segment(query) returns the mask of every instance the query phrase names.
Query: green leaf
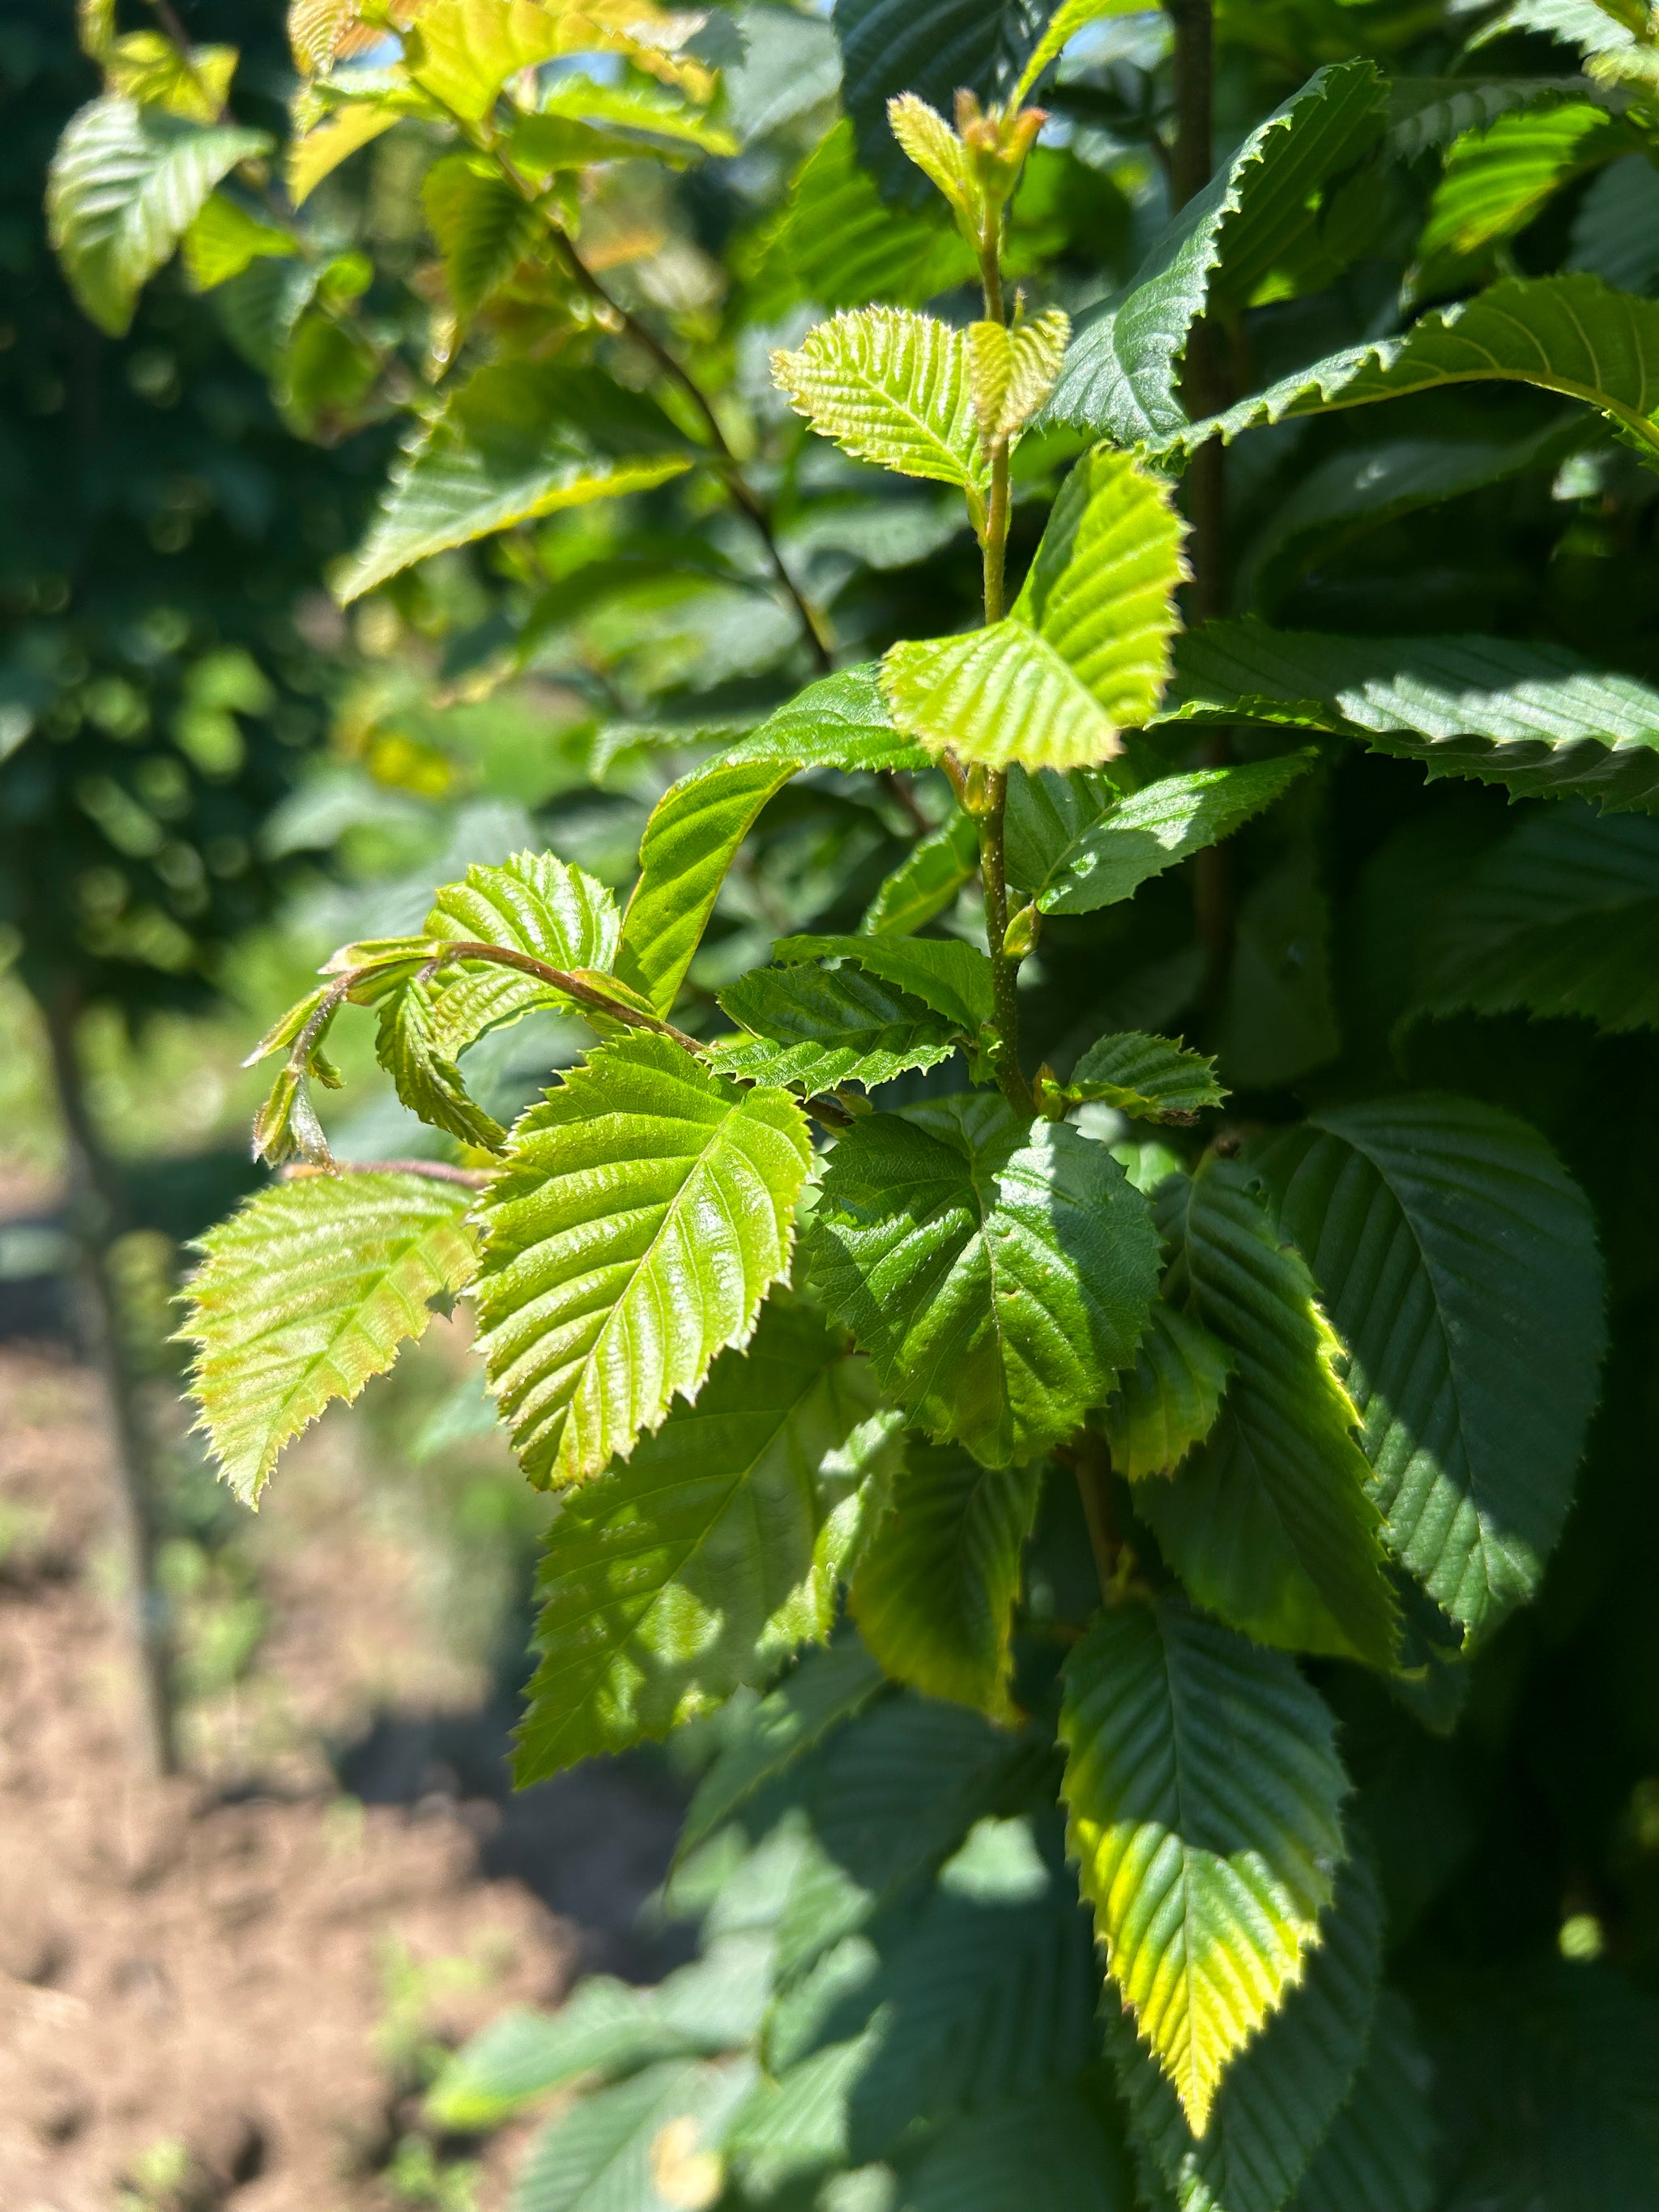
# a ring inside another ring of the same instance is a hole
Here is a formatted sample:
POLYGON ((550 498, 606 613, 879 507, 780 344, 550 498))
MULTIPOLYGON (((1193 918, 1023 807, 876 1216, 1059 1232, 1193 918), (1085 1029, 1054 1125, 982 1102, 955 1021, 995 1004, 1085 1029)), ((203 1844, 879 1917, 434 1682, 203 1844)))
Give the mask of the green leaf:
POLYGON ((1084 1054, 1061 1091, 1066 1101, 1101 1100, 1131 1118, 1180 1122, 1194 1121, 1200 1109, 1222 1104, 1227 1093, 1215 1080, 1213 1060, 1189 1049, 1179 1042, 1133 1031, 1102 1037, 1084 1054))
POLYGON ((902 2185, 896 2212, 1030 2212, 1035 2205, 1065 2207, 1066 2212, 1131 2212, 1134 2197, 1110 2100, 1092 2084, 1054 2084, 1036 2095, 977 2114, 951 2128, 923 2154, 902 2185))
POLYGON ((744 2184, 774 2185, 793 2165, 823 2164, 826 2153, 848 2165, 902 2151, 921 2135, 951 2134, 974 2113, 1029 2097, 1089 2070, 1097 2051, 1099 1984, 1089 1923, 1063 1860, 1059 1820, 1045 1808, 1046 1817, 981 1820, 938 1875, 931 1895, 902 1897, 867 1932, 826 1957, 818 1973, 784 1990, 769 2023, 768 2060, 781 2078, 744 2118, 740 2164, 744 2184))
POLYGON ((1393 1662, 1397 1632, 1370 1468, 1355 1436, 1361 1417, 1338 1376, 1344 1351, 1319 1304, 1306 1261, 1278 1239, 1246 1167, 1212 1158, 1192 1182, 1187 1197, 1185 1257, 1196 1316, 1235 1353, 1236 1365, 1215 1428, 1172 1483, 1144 1486, 1137 1505, 1194 1599, 1265 1644, 1393 1662))
POLYGON ((1080 319, 1048 414, 1054 419, 1087 427, 1120 444, 1164 447, 1178 441, 1187 417, 1180 398, 1180 373, 1193 325, 1223 295, 1241 305, 1316 222, 1321 188, 1374 145, 1383 123, 1383 82, 1370 62, 1352 61, 1328 66, 1250 134, 1231 161, 1168 226, 1127 288, 1080 319))
POLYGON ((1610 810, 1659 804, 1659 691, 1632 677, 1603 672, 1559 646, 1474 636, 1364 638, 1277 631, 1249 619, 1209 623, 1178 641, 1175 677, 1159 721, 1265 722, 1352 737, 1376 750, 1423 763, 1430 779, 1453 774, 1502 784, 1516 795, 1593 797, 1610 810))
POLYGON ((1430 2070, 1406 2002, 1393 1990, 1382 1992, 1366 2056, 1349 2099, 1311 2162, 1292 2205, 1292 2212, 1428 2212, 1434 2199, 1433 2118, 1430 2098, 1430 2070))
POLYGON ((979 498, 989 489, 969 392, 968 340, 963 333, 933 318, 893 307, 872 307, 838 315, 812 329, 798 351, 775 350, 771 356, 773 380, 817 432, 853 456, 905 475, 955 484, 979 498))
POLYGON ((216 124, 227 106, 239 58, 236 48, 218 45, 183 46, 161 31, 137 30, 115 38, 102 55, 107 91, 181 118, 207 125, 216 124))
POLYGON ((612 382, 597 371, 520 359, 492 363, 474 372, 451 396, 437 418, 417 430, 393 470, 386 494, 367 539, 336 581, 336 594, 347 605, 420 560, 562 509, 653 488, 693 465, 687 443, 653 402, 612 382))
POLYGON ((1606 1331, 1595 1226, 1586 1201, 1543 1139, 1510 1115, 1474 1102, 1423 1097, 1324 1109, 1267 1144, 1260 1154, 1284 1230, 1304 1252, 1347 1355, 1345 1382, 1359 1411, 1388 1544, 1450 1617, 1475 1636, 1535 1592, 1565 1516, 1595 1397, 1606 1331))
POLYGON ((218 185, 240 162, 269 151, 271 141, 262 132, 190 121, 108 94, 80 109, 66 127, 53 155, 47 178, 46 210, 50 241, 80 306, 92 320, 112 337, 126 333, 143 285, 167 263, 218 185))
POLYGON ((1659 1026, 1659 823, 1644 815, 1598 819, 1574 805, 1540 811, 1482 855, 1461 888, 1435 915, 1423 950, 1423 971, 1410 1012, 1444 1015, 1464 1008, 1493 1015, 1523 1009, 1540 1015, 1584 1017, 1608 1033, 1659 1026))
POLYGON ((585 1759, 664 1736, 684 1722, 714 1710, 740 1685, 765 1681, 800 1643, 823 1639, 834 1623, 838 1573, 860 1524, 860 1467, 827 1465, 878 1406, 867 1367, 805 1307, 772 1302, 746 1348, 721 1355, 693 1405, 682 1405, 618 1467, 570 1498, 550 1533, 538 1579, 540 1660, 519 1737, 514 1771, 521 1788, 585 1759))
POLYGON ((1587 80, 1581 77, 1419 77, 1396 75, 1389 84, 1389 151, 1407 161, 1431 149, 1491 126, 1499 117, 1515 109, 1534 105, 1547 106, 1591 96, 1587 80))
POLYGON ((848 964, 831 969, 806 965, 752 971, 719 995, 722 1009, 752 1034, 746 1039, 715 1046, 710 1063, 721 1073, 744 1080, 796 1085, 811 1096, 853 1081, 871 1088, 910 1069, 930 1068, 957 1049, 954 1029, 921 1001, 848 964))
POLYGON ((1602 106, 1580 101, 1506 113, 1484 130, 1459 139, 1449 150, 1443 175, 1431 200, 1418 252, 1423 264, 1468 256, 1522 230, 1565 185, 1632 149, 1634 142, 1627 127, 1602 106))
MULTIPOLYGON (((489 944, 527 955, 562 971, 608 970, 615 962, 621 927, 611 891, 582 870, 549 854, 522 852, 495 866, 474 865, 463 880, 440 888, 422 928, 427 940, 489 944)), ((569 1012, 576 1002, 538 978, 508 967, 482 962, 460 963, 444 967, 432 983, 434 1033, 440 1048, 453 1059, 487 1033, 544 1006, 569 1012)))
POLYGON ((1601 0, 1509 0, 1509 3, 1480 28, 1468 41, 1469 49, 1475 50, 1514 32, 1535 32, 1555 38, 1559 43, 1580 48, 1588 57, 1628 48, 1635 42, 1628 23, 1620 20, 1620 8, 1601 5, 1601 0))
POLYGON ((286 181, 291 203, 297 210, 320 183, 353 154, 393 127, 401 118, 396 108, 358 100, 329 113, 321 122, 290 140, 287 154, 286 181))
POLYGON ((1192 1448, 1203 1441, 1213 1427, 1235 1359, 1231 1351, 1194 1319, 1160 1299, 1155 1302, 1133 1364, 1119 1376, 1117 1391, 1104 1407, 1101 1419, 1115 1470, 1131 1481, 1174 1474, 1192 1448))
POLYGON ((544 1485, 582 1481, 660 1425, 676 1393, 696 1394, 719 1351, 748 1340, 766 1290, 788 1270, 795 1208, 811 1153, 800 1107, 778 1089, 738 1090, 669 1040, 641 1033, 601 1047, 515 1125, 508 1158, 480 1204, 487 1239, 479 1279, 480 1350, 527 1473, 544 1485))
POLYGON ((947 112, 959 87, 969 88, 985 100, 1012 93, 1048 12, 1045 0, 841 0, 833 21, 843 58, 842 103, 854 127, 860 159, 890 201, 915 208, 926 203, 927 187, 901 153, 889 129, 889 100, 907 91, 947 112))
POLYGON ((1080 914, 1131 897, 1143 883, 1227 836, 1278 798, 1318 757, 1310 749, 1253 763, 1167 775, 1120 799, 1103 778, 1057 790, 1046 780, 1029 781, 1011 800, 1010 874, 1046 914, 1080 914))
POLYGON ((423 1121, 454 1134, 465 1144, 491 1152, 501 1152, 507 1134, 500 1124, 471 1098, 453 1059, 442 1048, 432 994, 424 982, 411 978, 383 1001, 377 1030, 376 1058, 392 1077, 400 1101, 423 1121))
POLYGON ((883 688, 895 722, 929 748, 997 768, 1073 769, 1106 760, 1121 751, 1121 729, 1146 723, 1159 702, 1169 673, 1170 641, 1178 625, 1175 593, 1184 571, 1182 527, 1166 484, 1141 469, 1132 456, 1098 447, 1078 464, 1063 487, 1021 592, 1007 618, 966 635, 895 645, 883 661, 883 688))
POLYGON ((193 290, 204 293, 232 279, 259 258, 293 259, 300 250, 292 235, 258 219, 224 193, 212 192, 184 234, 182 243, 185 270, 193 290))
POLYGON ((719 1830, 743 1804, 863 1710, 885 1688, 887 1677, 857 1637, 847 1633, 823 1648, 808 1650, 780 1685, 758 1703, 727 1737, 700 1782, 686 1816, 678 1849, 683 1858, 719 1830))
POLYGON ((1026 62, 1013 97, 1014 106, 1023 106, 1047 67, 1060 56, 1065 47, 1082 29, 1103 18, 1138 10, 1139 0, 1062 0, 1026 62))
POLYGON ((980 861, 978 827, 972 817, 958 810, 938 830, 921 839, 903 862, 884 882, 860 922, 860 931, 880 936, 909 937, 954 903, 960 891, 977 878, 980 861))
POLYGON ((774 959, 786 965, 819 958, 847 961, 925 1004, 967 1036, 975 1036, 981 1025, 993 1018, 991 966, 988 956, 960 940, 858 935, 848 937, 801 935, 778 939, 774 947, 774 959))
POLYGON ((1645 154, 1630 154, 1616 161, 1592 183, 1579 203, 1573 223, 1567 267, 1589 270, 1618 289, 1651 295, 1659 275, 1659 172, 1645 154))
POLYGON ((1108 2042, 1129 2110, 1132 2143, 1149 2160, 1183 2212, 1277 2212, 1292 2197, 1357 2081, 1376 2015, 1382 1950, 1382 1901, 1370 1862, 1362 1854, 1343 1866, 1301 1977, 1272 2018, 1229 2068, 1200 2141, 1188 2126, 1174 2087, 1138 2043, 1127 2015, 1108 2027, 1108 2042))
POLYGON ((981 446, 988 448, 998 442, 1017 443, 1024 428, 1054 389, 1070 336, 1070 319, 1060 309, 1048 309, 1029 321, 1019 320, 1012 325, 984 320, 970 325, 966 335, 972 408, 981 446))
POLYGON ((1067 1659, 1059 1731, 1067 1755, 1062 1787, 1071 1850, 1117 1986, 1142 2038, 1174 2086, 1188 2126, 1201 2139, 1229 2064, 1301 1978, 1344 1851, 1340 1808, 1348 1786, 1334 1748, 1332 1716, 1286 1657, 1263 1650, 1173 1601, 1123 1603, 1100 1620, 1067 1659))
POLYGON ((568 33, 558 14, 527 0, 424 0, 414 27, 403 34, 406 58, 412 81, 464 121, 479 123, 488 115, 505 82, 521 70, 556 58, 565 49, 568 33))
POLYGON ((870 666, 843 671, 809 686, 740 744, 676 783, 653 809, 640 847, 641 871, 623 919, 617 974, 662 1013, 672 1008, 736 851, 771 798, 803 767, 824 766, 873 769, 928 765, 927 757, 894 732, 870 666))
POLYGON ((460 1291, 475 1272, 475 1246, 463 1222, 472 1196, 468 1189, 422 1175, 380 1171, 304 1177, 265 1187, 201 1241, 202 1262, 188 1285, 189 1312, 180 1336, 197 1346, 190 1387, 222 1476, 245 1503, 255 1504, 281 1450, 334 1400, 355 1401, 369 1378, 391 1368, 403 1343, 425 1332, 434 1298, 460 1291))
POLYGON ((498 2125, 526 2102, 584 2077, 624 2075, 666 2060, 699 2053, 699 2045, 665 2017, 656 1994, 602 1975, 585 1978, 555 2013, 538 2013, 518 2006, 499 2015, 449 2059, 425 2100, 426 2116, 445 2131, 471 2132, 498 2125))
POLYGON ((1234 1088, 1273 1088, 1289 1084, 1334 1058, 1342 1048, 1333 988, 1331 902, 1321 878, 1322 861, 1310 836, 1289 842, 1280 859, 1252 883, 1237 904, 1232 957, 1219 1024, 1218 1060, 1234 1088))
POLYGON ((647 156, 679 167, 706 155, 733 156, 739 149, 736 138, 678 98, 656 88, 602 84, 574 73, 538 88, 536 111, 514 118, 510 143, 513 163, 521 173, 537 178, 598 161, 647 156))
POLYGON ((1649 396, 1659 388, 1659 304, 1613 290, 1595 276, 1571 274, 1550 277, 1507 279, 1468 302, 1433 311, 1402 335, 1347 349, 1298 372, 1218 415, 1184 427, 1170 417, 1148 442, 1156 454, 1192 450, 1215 434, 1228 441, 1249 428, 1420 392, 1489 380, 1522 383, 1577 398, 1603 415, 1651 463, 1659 460, 1659 428, 1649 396))
POLYGON ((1041 1479, 1040 1465, 988 1469, 959 1446, 932 1447, 913 1440, 895 1484, 890 1512, 873 1538, 854 1584, 851 1606, 865 1643, 889 1674, 927 1695, 955 1699, 1006 1722, 1016 1717, 1009 1698, 1013 1607, 1019 1590, 1023 1548, 1034 1521, 1041 1479))
POLYGON ((441 256, 450 298, 459 317, 465 322, 541 245, 547 235, 541 216, 503 174, 498 163, 487 155, 461 149, 441 158, 428 172, 422 187, 422 200, 441 256))
POLYGON ((914 211, 888 206, 856 158, 852 124, 844 118, 834 125, 804 165, 795 179, 787 211, 764 247, 760 277, 787 295, 798 293, 827 308, 857 308, 875 301, 916 307, 969 279, 975 271, 972 251, 935 202, 914 211))
POLYGON ((1146 1204, 1106 1151, 1060 1123, 1022 1124, 999 1097, 981 1092, 860 1119, 834 1147, 805 1243, 813 1280, 831 1310, 851 1328, 884 1384, 936 1439, 960 1441, 988 1465, 1008 1467, 1069 1436, 1110 1393, 1114 1371, 1131 1362, 1158 1282, 1158 1243, 1146 1204))
POLYGON ((718 2140, 722 2124, 752 2086, 753 2067, 739 2063, 714 2063, 675 2061, 663 2063, 580 2101, 549 2124, 532 2142, 515 2182, 510 2212, 654 2212, 665 2202, 656 2186, 665 2137, 679 2148, 670 2130, 690 2129, 690 2147, 679 2154, 689 2164, 697 2149, 718 2140))

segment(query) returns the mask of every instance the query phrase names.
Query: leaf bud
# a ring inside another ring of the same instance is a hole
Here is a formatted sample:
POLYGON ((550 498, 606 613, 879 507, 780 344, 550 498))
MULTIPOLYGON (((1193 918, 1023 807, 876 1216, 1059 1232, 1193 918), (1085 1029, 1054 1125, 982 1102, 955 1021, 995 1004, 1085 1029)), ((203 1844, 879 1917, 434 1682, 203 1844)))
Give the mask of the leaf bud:
POLYGON ((1040 933, 1041 915, 1034 903, 1027 903, 1011 917, 1004 934, 1002 950, 1006 957, 1016 960, 1023 959, 1034 950, 1040 933))

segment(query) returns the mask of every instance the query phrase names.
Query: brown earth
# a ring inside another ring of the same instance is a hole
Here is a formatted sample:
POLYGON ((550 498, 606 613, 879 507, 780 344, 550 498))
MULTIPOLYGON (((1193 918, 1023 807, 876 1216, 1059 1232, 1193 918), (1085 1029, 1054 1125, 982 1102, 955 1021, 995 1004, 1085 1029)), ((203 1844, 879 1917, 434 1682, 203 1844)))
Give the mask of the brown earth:
POLYGON ((510 2134, 474 2147, 476 2201, 419 2179, 448 2152, 421 2136, 418 2094, 436 2045, 456 2042, 509 2001, 554 2002, 585 1963, 648 1970, 628 1934, 635 1907, 661 1869, 673 1808, 624 1777, 599 1772, 509 1803, 499 1793, 500 1712, 471 1718, 422 1675, 404 1569, 358 1543, 273 1548, 271 1660, 260 1694, 288 1714, 281 1752, 249 1759, 195 1757, 214 1778, 148 1783, 134 1771, 122 1613, 103 1537, 108 1510, 105 1453, 88 1376, 55 1350, 0 1349, 0 2212, 385 2212, 410 2203, 501 2205, 518 2144, 510 2134), (357 1723, 356 1795, 346 1795, 319 1744, 357 1723), (400 1653, 416 1701, 398 1711, 364 1666, 389 1669, 400 1653))

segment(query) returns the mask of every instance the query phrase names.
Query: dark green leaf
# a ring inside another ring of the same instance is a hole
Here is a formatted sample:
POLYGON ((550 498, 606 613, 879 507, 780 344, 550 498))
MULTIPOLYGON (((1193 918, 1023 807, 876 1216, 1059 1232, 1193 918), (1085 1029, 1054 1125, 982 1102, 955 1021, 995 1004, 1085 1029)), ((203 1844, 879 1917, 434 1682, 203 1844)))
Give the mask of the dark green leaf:
POLYGON ((628 1462, 570 1498, 550 1531, 538 1579, 540 1656, 514 1763, 520 1787, 583 1759, 653 1738, 718 1705, 739 1685, 765 1681, 801 1643, 823 1639, 834 1623, 838 1577, 859 1534, 866 1453, 842 1449, 878 1407, 868 1369, 804 1306, 772 1301, 747 1347, 722 1355, 693 1405, 680 1405, 628 1462))
POLYGON ((1114 1371, 1131 1361, 1157 1285, 1159 1247, 1146 1204, 1106 1151, 1061 1124, 1020 1122, 996 1096, 978 1093, 859 1120, 834 1148, 805 1243, 812 1278, 833 1313, 850 1328, 887 1387, 937 1439, 961 1441, 989 1466, 1010 1466, 1068 1436, 1110 1393, 1114 1371))
POLYGON ((1032 2097, 985 2112, 951 2128, 916 2164, 902 2185, 896 2212, 1031 2212, 1035 2205, 1065 2207, 1066 2212, 1130 2212, 1135 2199, 1110 2099, 1092 2083, 1054 2086, 1032 2097))
POLYGON ((1189 1316, 1160 1300, 1155 1302, 1133 1364, 1118 1377, 1118 1389, 1103 1411, 1102 1422, 1115 1470, 1131 1481, 1175 1473, 1191 1449, 1211 1432, 1234 1362, 1230 1350, 1189 1316))
POLYGON ((1067 1757, 1062 1787, 1071 1850, 1123 2003, 1171 2085, 1193 2134, 1203 2136, 1234 2058, 1300 1980, 1344 1850, 1340 1808, 1349 1787, 1335 1751, 1333 1717, 1285 1656, 1264 1650, 1172 1600, 1122 1602, 1099 1620, 1066 1660, 1060 1730, 1067 1757))
POLYGON ((1348 1355, 1345 1380, 1359 1412, 1388 1544, 1450 1616, 1475 1635, 1534 1593, 1566 1513, 1596 1387, 1604 1338, 1601 1276, 1592 1218, 1582 1195, 1536 1133, 1498 1109, 1454 1098, 1417 1097, 1326 1109, 1266 1146, 1261 1158, 1285 1229, 1304 1253, 1348 1355))
POLYGON ((1041 1466, 988 1469, 960 1446, 931 1447, 912 1440, 893 1487, 890 1509, 872 1540, 853 1585, 852 1608, 865 1643, 889 1674, 924 1693, 973 1705, 1000 1720, 1012 1717, 1008 1694, 1013 1605, 1019 1592, 1023 1547, 1036 1515, 1041 1466))
POLYGON ((781 939, 774 945, 774 959, 788 964, 821 958, 848 962, 923 1003, 953 1025, 957 1032, 972 1037, 993 1015, 990 962, 986 955, 960 940, 904 939, 866 935, 832 937, 803 935, 781 939))
POLYGON ((1637 816, 1598 819, 1582 807, 1560 807, 1537 813, 1482 856, 1464 884, 1437 914, 1427 934, 1413 1013, 1445 1014, 1466 1008, 1492 1015, 1523 1009, 1538 1015, 1584 1017, 1611 1032, 1659 1027, 1659 820, 1637 816))
POLYGON ((1227 1093, 1216 1083, 1213 1061, 1186 1048, 1182 1042, 1131 1030, 1099 1039, 1083 1054, 1062 1090, 1067 1100, 1104 1102, 1131 1118, 1171 1121, 1192 1121, 1201 1109, 1221 1105, 1227 1093))
POLYGON ((1194 1599, 1266 1644, 1362 1656, 1385 1666, 1394 1658, 1396 1626, 1370 1468, 1355 1436, 1360 1415, 1337 1376, 1344 1351, 1319 1304, 1313 1279, 1301 1255, 1279 1242, 1247 1170, 1237 1163, 1211 1159, 1190 1184, 1184 1250, 1196 1316, 1234 1352, 1237 1363, 1215 1429, 1171 1482, 1142 1486, 1136 1504, 1194 1599))
POLYGON ((752 1032, 750 1038, 716 1047, 711 1062, 719 1071, 746 1080, 799 1086, 811 1095, 852 1080, 871 1088, 906 1071, 935 1066, 956 1050, 952 1026, 921 1002, 847 962, 833 970, 811 965, 752 971, 719 996, 722 1010, 752 1032))
POLYGON ((1187 418, 1180 399, 1180 372, 1191 330, 1220 289, 1243 301, 1311 223, 1321 185, 1374 144, 1382 127, 1383 83, 1373 64, 1357 60, 1327 67, 1249 135, 1231 161, 1170 224, 1127 288, 1079 321, 1076 336, 1048 411, 1050 418, 1086 427, 1121 444, 1167 444, 1179 439, 1187 418))
POLYGON ((954 903, 961 890, 977 877, 980 856, 977 825, 969 815, 954 811, 941 828, 921 839, 896 870, 885 879, 865 915, 860 927, 871 934, 901 937, 912 934, 954 903))
POLYGON ((1352 638, 1273 630, 1254 620, 1210 623, 1178 641, 1175 678, 1159 719, 1170 721, 1261 721, 1352 736, 1375 750, 1424 763, 1430 778, 1460 774, 1503 784, 1516 795, 1584 795, 1611 809, 1651 806, 1659 798, 1659 692, 1633 677, 1602 672, 1560 646, 1482 637, 1352 638))
POLYGON ((1183 2212, 1277 2212, 1293 2196, 1356 2081, 1372 2030, 1382 1954, 1382 1907, 1374 1869, 1363 1853, 1343 1866, 1303 1973, 1278 2010, 1229 2068, 1201 2139, 1188 2128, 1174 2087, 1139 2042, 1127 2014, 1108 2027, 1108 2043, 1130 2113, 1131 2143, 1151 2162, 1183 2212))
POLYGON ((1430 2069, 1407 2006, 1395 1992, 1384 1990, 1380 1996, 1367 2054, 1347 2102, 1313 2160, 1292 2204, 1291 2212, 1428 2212, 1435 2193, 1432 2165, 1433 2114, 1430 2094, 1430 2069))

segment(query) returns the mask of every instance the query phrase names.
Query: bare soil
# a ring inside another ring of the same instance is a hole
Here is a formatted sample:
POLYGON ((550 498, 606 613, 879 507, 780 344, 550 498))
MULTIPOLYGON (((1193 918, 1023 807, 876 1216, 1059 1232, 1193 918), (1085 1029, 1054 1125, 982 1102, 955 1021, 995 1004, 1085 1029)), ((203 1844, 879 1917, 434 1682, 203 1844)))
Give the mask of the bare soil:
MULTIPOLYGON (((644 1974, 659 1961, 631 1929, 639 1902, 661 1874, 675 1823, 672 1791, 622 1770, 598 1770, 508 1802, 500 1765, 508 1716, 479 1684, 442 1680, 393 1547, 275 1545, 270 1656, 237 1759, 198 1733, 196 1778, 150 1784, 134 1771, 122 1610, 106 1545, 107 1467, 89 1377, 55 1348, 0 1346, 0 2212, 385 2212, 424 2200, 398 2148, 420 2142, 419 2090, 436 2045, 457 2041, 509 2002, 556 2002, 576 1972, 597 1962, 644 1974), (286 1717, 265 1758, 259 1734, 273 1698, 286 1717)), ((519 2145, 510 2133, 471 2148, 480 2212, 501 2206, 519 2145)))

